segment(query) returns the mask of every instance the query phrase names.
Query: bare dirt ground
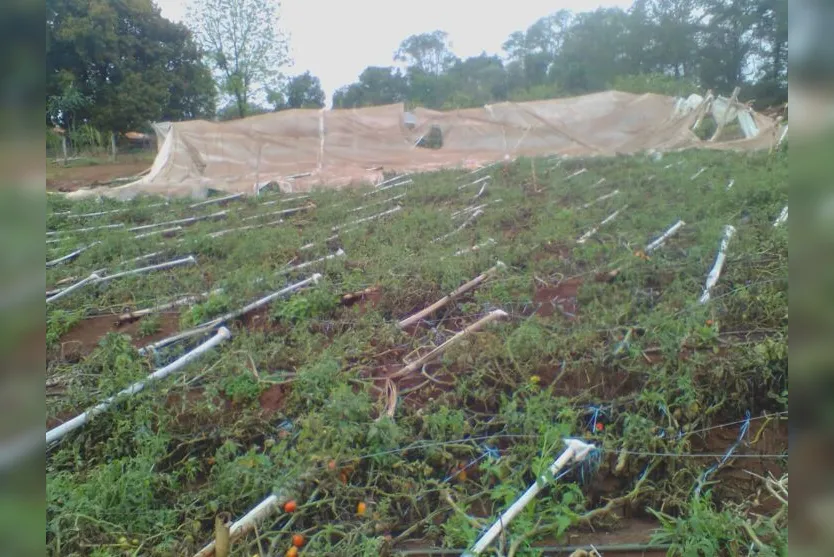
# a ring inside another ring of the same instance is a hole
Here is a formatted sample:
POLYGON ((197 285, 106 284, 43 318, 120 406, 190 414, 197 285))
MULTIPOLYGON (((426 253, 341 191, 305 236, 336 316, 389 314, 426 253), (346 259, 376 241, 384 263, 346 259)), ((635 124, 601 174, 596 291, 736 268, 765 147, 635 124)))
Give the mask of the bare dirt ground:
POLYGON ((103 183, 119 178, 134 176, 150 168, 156 152, 141 152, 143 153, 119 155, 116 161, 112 162, 106 157, 69 161, 66 166, 60 163, 47 162, 46 181, 47 191, 71 192, 81 188, 103 183))

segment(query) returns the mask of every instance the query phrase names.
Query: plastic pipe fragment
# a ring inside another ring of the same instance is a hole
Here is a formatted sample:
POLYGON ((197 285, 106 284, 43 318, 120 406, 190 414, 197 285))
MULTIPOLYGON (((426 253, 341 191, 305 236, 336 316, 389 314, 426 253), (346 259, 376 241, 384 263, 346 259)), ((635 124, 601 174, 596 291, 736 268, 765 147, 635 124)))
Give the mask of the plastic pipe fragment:
POLYGON ((188 206, 189 209, 193 209, 204 206, 212 204, 217 204, 222 203, 241 198, 243 197, 243 193, 237 193, 217 198, 210 199, 192 204, 188 206))
POLYGON ((685 222, 683 220, 679 220, 666 231, 658 238, 647 245, 645 249, 645 253, 648 254, 663 245, 667 239, 676 233, 679 229, 685 225, 685 222))
POLYGON ((607 179, 604 177, 590 187, 593 188, 594 188, 599 186, 606 182, 607 179))
POLYGON ((726 253, 730 240, 737 230, 731 225, 726 225, 717 256, 713 266, 707 278, 704 290, 698 303, 705 304, 710 300, 711 292, 712 288, 716 285, 722 271, 726 257, 726 253))
POLYGON ((314 206, 310 204, 302 206, 286 209, 279 211, 277 211, 249 216, 241 219, 241 221, 249 221, 271 216, 282 216, 294 214, 303 211, 308 210, 313 208, 314 206))
POLYGON ((363 197, 367 197, 374 194, 394 188, 403 186, 413 184, 413 179, 407 179, 405 180, 388 185, 363 194, 363 197))
POLYGON ((196 260, 193 255, 184 258, 151 266, 126 271, 110 275, 100 276, 96 271, 86 278, 70 286, 45 300, 48 304, 88 284, 98 284, 107 282, 125 276, 158 270, 162 270, 185 264, 195 264, 196 260))
POLYGON ((410 174, 405 174, 401 175, 394 176, 379 183, 374 186, 375 188, 379 188, 386 185, 390 184, 390 183, 402 180, 410 176, 410 174))
POLYGON ((347 224, 332 227, 332 233, 343 229, 379 218, 395 213, 403 209, 398 205, 390 210, 357 220, 347 224))
POLYGON ((331 260, 337 257, 345 256, 346 255, 343 249, 339 248, 336 253, 321 258, 296 265, 295 266, 280 270, 278 273, 280 275, 292 273, 319 263, 326 261, 331 260))
POLYGON ((118 322, 124 322, 134 320, 144 316, 169 310, 178 307, 195 303, 212 295, 221 293, 224 289, 217 289, 198 295, 188 296, 160 305, 149 308, 121 314, 118 318, 118 322))
POLYGON ((625 205, 625 206, 611 214, 598 225, 587 232, 581 237, 577 241, 578 244, 583 244, 595 234, 599 229, 599 228, 612 221, 617 217, 619 213, 627 209, 629 205, 625 205))
POLYGON ((106 225, 69 230, 51 231, 47 231, 46 234, 48 236, 52 236, 68 234, 79 233, 101 230, 109 229, 113 229, 124 228, 124 223, 117 223, 119 224, 106 225))
POLYGON ((144 355, 184 339, 189 338, 210 332, 214 329, 223 325, 232 320, 258 308, 262 307, 287 294, 312 284, 317 284, 323 275, 316 273, 312 277, 291 285, 257 300, 240 309, 234 311, 185 331, 164 339, 142 348, 138 352, 142 355, 144 355))
POLYGON ((292 202, 310 198, 310 195, 303 195, 290 198, 279 199, 261 202, 260 205, 267 206, 281 203, 292 202))
POLYGON ((402 329, 411 325, 440 309, 467 292, 475 288, 501 270, 506 268, 505 264, 499 261, 490 269, 456 289, 433 304, 414 314, 413 315, 398 322, 397 326, 402 329))
POLYGON ((693 181, 699 177, 702 173, 706 171, 706 168, 704 167, 700 169, 694 174, 690 177, 690 180, 693 181))
POLYGON ((46 267, 52 267, 60 264, 66 261, 71 260, 92 247, 101 243, 99 240, 88 245, 78 249, 62 257, 53 260, 46 263, 46 267))
POLYGON ((493 310, 489 314, 455 334, 455 335, 423 356, 412 362, 389 377, 392 379, 403 376, 417 371, 424 365, 432 361, 441 355, 450 347, 469 335, 478 331, 488 324, 496 320, 507 318, 508 314, 502 310, 493 310))
POLYGON ((586 172, 587 172, 587 168, 583 168, 579 170, 570 175, 563 179, 566 181, 569 180, 586 172))
MULTIPOLYGON (((512 521, 538 494, 548 482, 548 477, 543 475, 524 492, 475 543, 469 551, 463 553, 462 557, 474 557, 484 552, 490 545, 512 521)), ((595 447, 577 439, 565 439, 567 448, 551 465, 549 469, 550 474, 554 476, 566 466, 575 462, 583 462, 595 447)))
POLYGON ((773 225, 774 228, 778 227, 784 224, 788 219, 788 206, 785 206, 782 210, 780 214, 775 221, 773 225))
POLYGON ((457 190, 461 190, 465 188, 485 182, 491 181, 492 177, 491 175, 487 175, 480 178, 472 182, 458 186, 457 190))
POLYGON ((227 211, 221 211, 207 215, 192 217, 171 221, 138 226, 128 229, 128 231, 133 232, 148 230, 165 226, 175 225, 190 224, 204 220, 219 218, 225 218, 229 215, 227 211))
POLYGON ((176 226, 170 228, 159 230, 152 231, 134 236, 134 239, 141 239, 153 236, 160 235, 166 237, 170 237, 183 230, 182 226, 176 226))
POLYGON ((407 194, 401 194, 390 198, 386 199, 363 206, 352 209, 347 212, 351 213, 356 212, 375 206, 389 203, 404 198, 407 194))
POLYGON ((65 217, 69 219, 74 218, 89 218, 111 214, 121 213, 126 211, 126 209, 117 209, 113 210, 103 211, 90 213, 80 214, 67 214, 65 217))
POLYGON ((582 206, 583 209, 588 208, 599 202, 609 199, 619 194, 619 190, 615 190, 608 194, 599 197, 594 200, 583 205, 582 206))
POLYGON ((453 256, 459 256, 468 253, 472 252, 476 252, 485 247, 496 244, 496 242, 493 238, 489 238, 481 244, 476 245, 469 248, 462 249, 457 251, 453 256))
POLYGON ((222 327, 213 337, 168 365, 152 373, 145 379, 134 384, 66 422, 46 432, 46 443, 47 447, 53 443, 58 441, 71 432, 85 425, 90 419, 106 410, 121 399, 129 397, 143 390, 149 383, 163 379, 187 365, 232 336, 228 328, 222 327))
POLYGON ((235 232, 261 228, 282 224, 284 222, 283 219, 279 219, 279 220, 263 224, 257 225, 249 225, 235 228, 227 229, 215 232, 208 234, 208 238, 216 238, 232 232, 235 232))
POLYGON ((443 236, 434 239, 430 243, 436 243, 444 240, 462 230, 474 222, 475 219, 484 214, 483 210, 480 209, 473 212, 465 222, 463 223, 456 229, 443 236))
POLYGON ((450 218, 454 219, 472 212, 480 210, 485 208, 490 205, 500 203, 502 202, 502 199, 497 199, 490 202, 483 204, 475 206, 471 206, 461 210, 455 212, 451 214, 450 218))
POLYGON ((479 173, 483 171, 494 167, 500 164, 502 161, 497 161, 484 166, 482 166, 471 171, 459 177, 458 179, 465 178, 472 175, 479 173))
POLYGON ((732 178, 727 185, 726 188, 726 190, 730 190, 734 186, 735 182, 734 178, 733 180, 732 178))

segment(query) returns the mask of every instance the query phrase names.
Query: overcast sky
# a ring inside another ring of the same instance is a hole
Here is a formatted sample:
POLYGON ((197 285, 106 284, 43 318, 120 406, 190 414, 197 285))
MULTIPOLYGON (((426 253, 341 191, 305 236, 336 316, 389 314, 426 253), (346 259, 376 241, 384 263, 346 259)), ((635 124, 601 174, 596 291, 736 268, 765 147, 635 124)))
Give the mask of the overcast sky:
MULTIPOLYGON (((500 54, 502 44, 512 32, 525 29, 539 18, 564 8, 576 12, 593 10, 600 6, 628 8, 633 0, 508 0, 492 3, 480 0, 282 0, 279 27, 289 34, 291 55, 295 63, 284 71, 290 76, 309 71, 320 79, 329 101, 335 89, 354 82, 366 66, 393 66, 393 55, 402 40, 410 35, 439 29, 448 32, 454 53, 461 58, 479 55, 483 50, 490 54, 500 54)), ((188 0, 155 0, 165 18, 183 23, 188 0)))

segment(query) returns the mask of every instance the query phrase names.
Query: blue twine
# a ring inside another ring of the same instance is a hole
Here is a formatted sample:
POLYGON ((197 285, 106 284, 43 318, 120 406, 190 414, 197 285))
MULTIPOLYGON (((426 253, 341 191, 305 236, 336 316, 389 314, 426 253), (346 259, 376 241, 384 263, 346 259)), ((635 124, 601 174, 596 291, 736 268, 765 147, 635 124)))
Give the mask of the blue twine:
POLYGON ((720 461, 714 465, 705 470, 700 477, 694 491, 695 496, 700 496, 703 485, 709 476, 726 463, 738 447, 741 444, 748 433, 751 419, 751 415, 749 409, 745 413, 745 418, 739 432, 738 438, 728 449, 720 461))

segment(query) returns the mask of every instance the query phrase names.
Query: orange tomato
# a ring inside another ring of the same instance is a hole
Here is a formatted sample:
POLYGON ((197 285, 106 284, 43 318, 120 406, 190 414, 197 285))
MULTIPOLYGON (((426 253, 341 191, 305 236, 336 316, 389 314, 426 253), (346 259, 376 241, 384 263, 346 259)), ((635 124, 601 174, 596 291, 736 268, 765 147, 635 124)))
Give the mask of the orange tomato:
POLYGON ((303 535, 299 534, 296 534, 292 536, 292 545, 299 548, 303 546, 305 542, 305 539, 303 535))
POLYGON ((357 515, 362 516, 366 513, 367 506, 365 502, 359 502, 357 505, 357 515))
POLYGON ((330 471, 335 471, 337 467, 336 462, 335 460, 330 460, 328 464, 328 467, 330 471))
POLYGON ((286 551, 285 556, 286 557, 297 557, 299 553, 297 547, 293 546, 286 551))
POLYGON ((297 508, 297 504, 295 500, 290 500, 285 503, 283 508, 285 512, 290 513, 294 512, 297 508))

